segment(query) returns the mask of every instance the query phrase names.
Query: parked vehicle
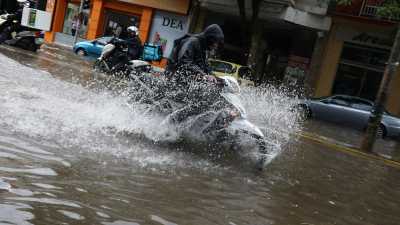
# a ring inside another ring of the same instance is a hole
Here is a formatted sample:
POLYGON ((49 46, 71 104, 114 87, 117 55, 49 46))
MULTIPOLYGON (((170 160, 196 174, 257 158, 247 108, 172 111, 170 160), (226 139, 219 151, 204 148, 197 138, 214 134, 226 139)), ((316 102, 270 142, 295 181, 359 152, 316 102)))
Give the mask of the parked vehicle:
MULTIPOLYGON (((366 129, 369 118, 374 105, 373 102, 366 99, 345 95, 332 95, 334 96, 306 100, 302 103, 299 106, 306 118, 312 117, 321 120, 335 123, 348 125, 357 129, 363 130, 366 129)), ((383 138, 388 137, 396 137, 400 136, 400 118, 396 117, 385 111, 383 115, 381 123, 378 130, 378 136, 383 138)))
POLYGON ((238 80, 238 81, 240 85, 249 86, 254 86, 254 82, 250 80, 251 74, 250 68, 246 66, 244 66, 230 62, 219 60, 213 59, 209 59, 209 62, 212 69, 212 74, 219 77, 224 76, 231 76, 238 80))
POLYGON ((88 56, 99 57, 101 54, 105 45, 114 37, 110 36, 104 36, 106 37, 101 37, 96 39, 92 41, 83 41, 76 43, 73 47, 73 52, 81 56, 88 56))
POLYGON ((7 27, 8 26, 12 25, 14 20, 16 19, 16 15, 14 14, 5 13, 0 15, 0 34, 3 30, 3 29, 7 27))
POLYGON ((35 52, 38 50, 43 43, 43 38, 40 37, 40 32, 28 31, 23 31, 16 33, 16 32, 12 35, 12 39, 6 40, 5 43, 9 45, 21 48, 27 50, 35 52))
POLYGON ((25 27, 20 25, 19 21, 15 20, 15 14, 5 14, 0 15, 0 44, 3 43, 21 48, 27 50, 35 52, 40 48, 41 44, 43 44, 43 34, 41 31, 31 28, 25 27))

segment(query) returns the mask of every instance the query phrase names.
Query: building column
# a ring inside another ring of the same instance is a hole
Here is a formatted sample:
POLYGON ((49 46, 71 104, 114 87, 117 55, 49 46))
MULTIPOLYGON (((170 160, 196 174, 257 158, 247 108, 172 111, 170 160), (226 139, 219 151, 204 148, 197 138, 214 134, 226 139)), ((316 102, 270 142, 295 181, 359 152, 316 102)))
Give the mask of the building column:
POLYGON ((58 1, 52 0, 48 0, 47 3, 46 7, 46 11, 51 12, 52 14, 52 18, 53 18, 51 31, 45 33, 45 37, 44 38, 46 43, 50 43, 54 42, 56 32, 61 32, 63 28, 65 13, 67 6, 67 0, 56 0, 58 1))
POLYGON ((318 79, 318 74, 321 68, 321 65, 323 60, 324 48, 326 47, 328 40, 327 33, 318 32, 317 37, 315 41, 313 52, 311 58, 311 62, 309 72, 307 76, 305 78, 305 82, 304 82, 307 93, 311 96, 315 95, 315 91, 318 79))
POLYGON ((139 36, 142 42, 147 42, 147 38, 148 38, 151 27, 152 18, 153 14, 153 9, 151 8, 145 7, 144 9, 143 7, 142 14, 140 19, 139 32, 139 36))
POLYGON ((199 33, 203 31, 205 23, 205 21, 207 14, 207 9, 203 8, 200 8, 195 19, 194 15, 192 19, 195 20, 191 23, 191 27, 189 29, 190 32, 195 33, 199 33))
POLYGON ((88 40, 92 40, 102 35, 102 30, 104 22, 104 12, 103 8, 104 2, 103 0, 93 0, 93 5, 92 5, 90 17, 88 26, 87 37, 88 40))
POLYGON ((259 82, 263 77, 263 71, 265 63, 265 57, 264 55, 267 48, 267 44, 265 40, 263 40, 264 33, 264 29, 262 25, 262 21, 257 20, 253 22, 253 27, 251 36, 251 40, 248 59, 247 65, 249 65, 252 70, 254 79, 259 82))
POLYGON ((316 78, 317 82, 316 81, 314 96, 316 97, 327 96, 332 94, 332 90, 336 76, 337 69, 340 59, 341 54, 343 47, 343 41, 336 39, 336 34, 337 26, 333 25, 331 30, 329 34, 329 39, 322 58, 322 62, 316 78))
POLYGON ((400 116, 400 70, 398 69, 394 78, 393 78, 389 87, 389 91, 385 107, 389 112, 398 116, 400 116))

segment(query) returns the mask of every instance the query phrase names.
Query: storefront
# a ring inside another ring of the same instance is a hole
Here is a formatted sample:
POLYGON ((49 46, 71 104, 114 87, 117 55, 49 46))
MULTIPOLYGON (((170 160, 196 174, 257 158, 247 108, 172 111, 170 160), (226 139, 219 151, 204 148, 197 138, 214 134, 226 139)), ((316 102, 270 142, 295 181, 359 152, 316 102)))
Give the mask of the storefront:
MULTIPOLYGON (((316 79, 314 97, 328 96, 334 94, 345 94, 373 100, 375 99, 379 89, 386 63, 389 57, 391 47, 393 43, 395 31, 395 27, 387 24, 376 24, 347 21, 343 19, 341 20, 336 20, 327 38, 323 56, 321 59, 321 66, 316 79)), ((400 97, 400 73, 398 72, 391 84, 386 107, 390 112, 395 114, 400 115, 400 103, 398 100, 400 97)))
MULTIPOLYGON (((163 11, 167 12, 178 17, 187 15, 189 8, 190 0, 122 0, 118 1, 108 0, 90 0, 90 8, 84 11, 83 15, 78 16, 82 26, 79 33, 79 38, 91 40, 100 36, 111 35, 116 35, 122 38, 126 37, 126 28, 133 25, 138 27, 142 42, 147 42, 152 25, 153 16, 156 20, 163 11)), ((46 33, 45 40, 49 43, 64 41, 61 37, 69 37, 71 41, 73 30, 73 26, 79 7, 80 0, 48 0, 47 10, 53 13, 52 31, 46 33)))
POLYGON ((384 71, 385 63, 388 59, 390 51, 389 49, 370 46, 363 44, 357 44, 350 42, 344 42, 344 44, 337 71, 332 91, 333 94, 343 94, 361 97, 371 100, 375 100, 384 71))
POLYGON ((189 21, 188 16, 171 13, 164 11, 156 10, 154 14, 151 31, 149 37, 148 42, 163 46, 162 47, 163 55, 166 58, 170 56, 173 46, 173 41, 183 36, 188 32, 189 26, 189 21))

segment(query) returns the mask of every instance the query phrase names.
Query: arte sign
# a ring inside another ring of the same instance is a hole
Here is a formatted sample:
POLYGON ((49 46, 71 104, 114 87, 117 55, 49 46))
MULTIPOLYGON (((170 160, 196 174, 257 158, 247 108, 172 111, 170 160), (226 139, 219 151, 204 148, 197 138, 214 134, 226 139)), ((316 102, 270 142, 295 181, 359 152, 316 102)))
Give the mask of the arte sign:
POLYGON ((186 16, 176 14, 163 11, 156 11, 153 18, 152 25, 148 42, 158 45, 162 46, 163 53, 163 57, 169 57, 171 53, 173 46, 173 41, 185 35, 188 31, 188 17, 186 16))
POLYGON ((386 48, 390 48, 392 46, 394 37, 390 31, 381 31, 375 32, 356 30, 358 29, 347 27, 338 27, 337 31, 336 32, 336 39, 349 42, 357 43, 369 46, 386 48))
POLYGON ((360 42, 368 44, 381 45, 391 46, 392 40, 386 37, 381 37, 364 32, 358 34, 352 38, 352 41, 360 42))

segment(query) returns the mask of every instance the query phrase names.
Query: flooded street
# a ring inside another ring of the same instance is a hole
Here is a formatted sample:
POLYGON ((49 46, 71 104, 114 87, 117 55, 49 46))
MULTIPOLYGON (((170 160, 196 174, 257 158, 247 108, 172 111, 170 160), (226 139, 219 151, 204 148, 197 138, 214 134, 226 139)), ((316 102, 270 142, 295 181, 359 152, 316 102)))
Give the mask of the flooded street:
MULTIPOLYGON (((279 89, 272 89, 262 91, 244 90, 241 97, 248 110, 250 120, 262 128, 270 142, 275 143, 274 157, 263 172, 256 173, 243 158, 232 160, 210 154, 201 154, 203 149, 189 145, 159 144, 157 138, 160 133, 167 132, 160 127, 160 119, 146 117, 135 105, 129 104, 125 95, 112 92, 93 79, 90 63, 73 56, 60 55, 57 50, 48 49, 35 55, 1 47, 0 53, 0 224, 93 224, 116 225, 158 224, 167 225, 201 224, 252 225, 278 224, 299 225, 335 224, 358 225, 372 224, 387 225, 398 224, 400 203, 400 168, 387 166, 379 162, 329 150, 324 146, 299 138, 294 135, 304 130, 311 133, 321 132, 328 136, 333 135, 332 127, 323 129, 324 124, 308 122, 303 127, 291 107, 298 101, 287 96, 279 89)), ((355 144, 358 134, 352 135, 351 130, 341 130, 341 141, 348 142, 345 137, 351 137, 349 144, 355 144)))

